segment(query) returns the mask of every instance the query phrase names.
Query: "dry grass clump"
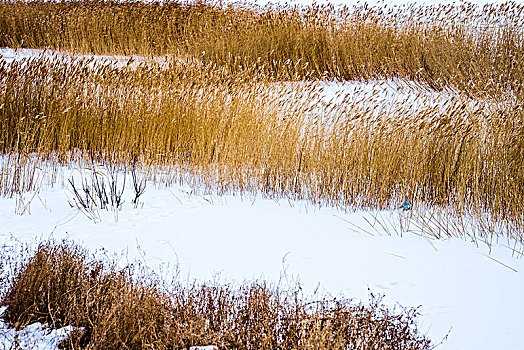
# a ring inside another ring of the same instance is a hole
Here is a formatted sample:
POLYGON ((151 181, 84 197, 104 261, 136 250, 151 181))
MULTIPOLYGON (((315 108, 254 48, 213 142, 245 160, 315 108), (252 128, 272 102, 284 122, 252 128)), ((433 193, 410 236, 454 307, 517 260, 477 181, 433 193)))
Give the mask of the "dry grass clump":
POLYGON ((222 349, 403 349, 430 349, 430 341, 418 333, 415 322, 418 313, 413 309, 405 309, 399 313, 389 311, 375 299, 370 306, 355 305, 343 299, 311 301, 304 299, 298 291, 284 292, 260 282, 239 286, 215 285, 169 286, 150 272, 131 266, 119 270, 114 263, 90 258, 85 250, 69 242, 40 244, 35 254, 25 256, 18 266, 1 304, 9 306, 3 317, 5 322, 19 329, 33 322, 49 323, 53 328, 72 324, 77 330, 62 344, 62 348, 73 349, 179 349, 197 345, 215 344, 222 349))
POLYGON ((262 8, 246 4, 225 6, 200 1, 194 2, 75 1, 59 2, 37 1, 1 1, 0 6, 0 47, 50 48, 83 53, 191 56, 203 62, 219 65, 231 72, 239 72, 253 65, 275 79, 297 79, 326 77, 347 80, 365 80, 379 78, 404 78, 420 82, 433 89, 440 90, 449 86, 473 94, 498 94, 509 91, 521 95, 524 76, 523 6, 512 2, 481 7, 466 3, 432 6, 412 6, 393 8, 386 6, 371 7, 365 4, 353 7, 339 7, 315 5, 307 7, 271 6, 262 8))
POLYGON ((16 194, 20 194, 29 191, 36 190, 40 184, 38 170, 43 164, 37 159, 20 154, 11 154, 0 157, 0 196, 5 197, 12 197, 16 194))

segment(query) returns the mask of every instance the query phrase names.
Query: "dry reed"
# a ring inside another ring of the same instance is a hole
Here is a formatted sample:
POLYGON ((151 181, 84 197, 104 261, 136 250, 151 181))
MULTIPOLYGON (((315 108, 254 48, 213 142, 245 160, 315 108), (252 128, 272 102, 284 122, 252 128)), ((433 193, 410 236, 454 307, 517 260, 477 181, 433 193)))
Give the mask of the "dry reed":
POLYGON ((211 63, 223 67, 232 73, 242 71, 245 75, 245 68, 255 66, 268 76, 278 79, 297 79, 326 77, 347 80, 365 80, 379 78, 404 78, 420 82, 430 88, 439 90, 449 86, 473 94, 523 93, 524 71, 523 6, 513 2, 481 7, 467 3, 432 6, 412 6, 393 8, 386 6, 373 7, 366 4, 353 7, 340 7, 314 5, 307 7, 271 6, 262 8, 247 4, 223 6, 203 1, 189 2, 166 1, 145 3, 130 1, 74 1, 60 2, 38 1, 1 1, 0 6, 0 47, 50 48, 80 53, 107 54, 137 54, 147 56, 170 55, 178 57, 192 57, 206 64, 211 63))
POLYGON ((118 68, 110 64, 56 56, 0 64, 0 150, 4 155, 0 190, 5 194, 12 195, 35 185, 35 168, 40 161, 55 162, 99 161, 129 169, 136 160, 159 182, 190 181, 216 192, 262 192, 269 196, 305 199, 320 205, 326 204, 350 208, 397 208, 407 195, 415 205, 449 207, 458 215, 466 213, 505 223, 509 235, 522 241, 524 175, 520 170, 524 165, 524 113, 518 99, 513 97, 497 102, 490 99, 472 99, 464 95, 448 94, 444 101, 436 102, 419 94, 411 106, 407 101, 391 105, 357 92, 345 97, 343 103, 320 103, 318 95, 322 92, 314 85, 265 84, 260 71, 257 80, 230 73, 213 65, 202 66, 176 61, 160 64, 143 64, 134 68, 118 68))
MULTIPOLYGON (((397 10, 364 6, 351 9, 315 6, 306 8, 272 7, 262 9, 245 6, 221 7, 200 2, 187 4, 98 1, 77 2, 1 1, 0 6, 0 46, 50 48, 80 53, 167 55, 161 65, 147 59, 128 67, 63 56, 47 56, 10 63, 0 59, 0 195, 14 196, 39 186, 39 168, 74 162, 91 164, 100 162, 128 170, 139 164, 152 180, 165 183, 186 182, 217 192, 263 193, 268 196, 293 198, 346 208, 397 208, 407 195, 415 208, 440 207, 449 215, 477 217, 485 228, 472 234, 489 240, 502 232, 523 244, 524 204, 524 119, 523 100, 524 58, 522 6, 512 3, 481 8, 470 5, 401 8, 397 10), (415 107, 408 102, 386 105, 383 100, 358 93, 344 97, 343 103, 319 103, 317 84, 289 85, 275 81, 318 78, 367 80, 387 78, 415 82, 419 91, 415 107), (424 95, 423 90, 442 91, 445 100, 437 103, 424 95)), ((259 282, 236 290, 221 286, 178 287, 168 293, 158 280, 135 279, 133 269, 121 270, 87 259, 84 250, 66 245, 45 245, 19 270, 3 303, 9 303, 7 319, 19 327, 36 320, 72 324, 85 330, 68 339, 68 347, 109 348, 118 344, 134 348, 186 347, 210 342, 226 348, 365 348, 418 349, 430 346, 408 327, 412 316, 394 316, 375 304, 371 309, 326 301, 311 304, 278 293, 259 282), (34 288, 35 293, 24 293, 23 288, 34 288), (382 335, 395 334, 388 342, 382 335)))

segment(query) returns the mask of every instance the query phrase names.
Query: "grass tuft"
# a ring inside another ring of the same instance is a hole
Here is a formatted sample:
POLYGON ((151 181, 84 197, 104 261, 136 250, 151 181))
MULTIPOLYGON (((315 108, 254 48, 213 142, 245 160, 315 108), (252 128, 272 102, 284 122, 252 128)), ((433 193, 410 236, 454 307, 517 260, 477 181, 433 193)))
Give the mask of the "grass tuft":
POLYGON ((327 299, 312 301, 305 299, 298 290, 285 292, 261 282, 255 282, 239 286, 219 285, 168 285, 149 271, 131 265, 119 270, 114 262, 100 260, 90 257, 87 251, 76 245, 65 241, 60 243, 48 242, 40 244, 32 255, 26 255, 12 276, 10 285, 1 303, 9 306, 3 317, 5 322, 18 329, 34 322, 49 323, 52 327, 73 326, 77 329, 60 347, 67 349, 179 349, 197 345, 215 344, 222 349, 402 349, 430 349, 430 341, 417 331, 415 320, 418 314, 416 309, 403 309, 400 313, 389 311, 375 298, 369 306, 357 305, 343 299, 327 299))

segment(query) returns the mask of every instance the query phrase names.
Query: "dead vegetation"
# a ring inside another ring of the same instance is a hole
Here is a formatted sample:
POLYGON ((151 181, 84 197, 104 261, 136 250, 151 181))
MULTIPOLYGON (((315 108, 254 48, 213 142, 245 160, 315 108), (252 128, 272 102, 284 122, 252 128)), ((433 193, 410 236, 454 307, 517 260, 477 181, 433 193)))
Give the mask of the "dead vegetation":
POLYGON ((59 2, 37 1, 1 1, 0 6, 0 47, 49 48, 79 53, 190 57, 205 64, 219 65, 230 73, 243 72, 252 67, 275 79, 333 78, 345 80, 362 80, 388 78, 400 78, 416 81, 438 91, 449 86, 474 94, 499 94, 501 90, 521 95, 524 78, 523 14, 524 6, 514 2, 480 7, 467 3, 431 6, 371 6, 364 4, 353 7, 340 7, 313 5, 308 7, 272 6, 262 8, 247 4, 223 6, 203 1, 189 2, 167 1, 146 3, 130 1, 75 1, 59 2))
POLYGON ((319 205, 332 205, 347 208, 397 208, 407 197, 417 207, 445 206, 458 216, 465 214, 490 222, 502 223, 503 231, 480 230, 475 235, 486 239, 503 233, 522 241, 524 175, 520 170, 524 165, 524 112, 518 98, 510 97, 501 100, 473 98, 461 94, 448 92, 435 99, 417 89, 419 95, 387 104, 382 98, 355 91, 343 97, 341 102, 323 101, 319 84, 297 84, 269 83, 260 76, 231 75, 213 65, 196 67, 191 63, 171 62, 143 64, 135 68, 118 67, 112 64, 60 56, 43 57, 1 64, 0 69, 0 149, 3 155, 0 189, 4 195, 13 195, 38 186, 38 168, 50 167, 52 173, 53 164, 106 164, 111 168, 133 170, 139 164, 144 176, 159 183, 187 182, 216 193, 263 193, 269 197, 303 199, 319 205))
POLYGON ((136 265, 118 268, 116 263, 91 257, 85 250, 69 242, 47 242, 39 245, 34 253, 24 252, 24 259, 20 260, 13 272, 1 304, 9 306, 3 316, 5 322, 18 329, 34 322, 46 323, 54 327, 72 325, 77 329, 60 347, 67 349, 180 349, 196 345, 216 344, 220 349, 368 349, 372 348, 405 350, 430 349, 430 341, 417 331, 415 321, 418 313, 416 309, 388 310, 375 298, 369 306, 357 305, 343 299, 308 300, 297 290, 285 290, 259 282, 255 282, 237 286, 212 284, 183 286, 178 283, 169 284, 155 276, 151 271, 136 265))
MULTIPOLYGON (((96 59, 48 55, 10 63, 0 59, 0 195, 21 197, 24 192, 39 188, 44 168, 54 184, 59 164, 75 164, 92 169, 102 163, 114 171, 131 171, 136 206, 148 180, 166 184, 184 182, 217 193, 259 193, 276 198, 304 199, 318 205, 332 205, 344 208, 397 208, 408 198, 412 209, 437 208, 441 216, 427 218, 425 225, 438 228, 438 237, 452 235, 456 227, 469 227, 461 218, 475 218, 481 223, 471 235, 490 241, 502 233, 524 243, 524 124, 523 95, 524 70, 523 6, 513 3, 477 7, 468 4, 390 9, 385 7, 334 8, 315 5, 309 8, 232 6, 222 7, 206 3, 86 1, 58 2, 36 1, 0 1, 0 45, 15 48, 49 48, 77 53, 143 55, 138 62, 123 67, 96 59), (321 102, 322 91, 314 79, 371 81, 381 79, 414 85, 415 98, 388 105, 382 98, 358 92, 342 97, 342 102, 321 102), (427 91, 441 93, 438 102, 427 95, 427 91)), ((10 305, 4 319, 19 328, 36 321, 77 326, 77 331, 63 346, 67 348, 187 348, 192 345, 215 344, 222 348, 259 349, 336 348, 427 349, 430 343, 415 332, 413 310, 395 315, 376 303, 367 308, 339 300, 309 301, 294 292, 287 294, 259 282, 243 286, 170 286, 133 266, 118 270, 117 265, 90 258, 79 246, 45 243, 14 272, 2 303, 10 305)), ((97 195, 99 207, 110 207, 112 181, 89 190, 97 195)), ((0 283, 7 285, 4 273, 0 283)))
MULTIPOLYGON (((165 183, 187 181, 217 192, 255 192, 277 197, 288 197, 348 208, 397 208, 407 195, 414 205, 448 207, 457 216, 465 214, 505 227, 503 232, 522 241, 524 176, 520 170, 524 164, 523 86, 524 48, 522 6, 514 3, 479 7, 469 4, 443 6, 371 7, 337 8, 317 5, 301 8, 278 6, 260 8, 248 5, 220 6, 208 3, 83 1, 79 2, 1 1, 0 6, 0 46, 47 48, 83 53, 144 55, 137 63, 120 66, 97 59, 42 55, 38 58, 12 62, 0 60, 0 149, 1 153, 0 194, 12 196, 39 186, 38 167, 70 162, 101 162, 120 169, 133 169, 137 160, 151 179, 165 183), (344 96, 343 101, 320 103, 318 85, 303 82, 292 85, 279 80, 305 80, 320 78, 367 81, 386 78, 415 86, 414 98, 390 106, 383 99, 359 93, 344 96), (427 91, 439 91, 442 99, 435 101, 428 97, 427 91), (153 56, 166 55, 159 63, 153 56)), ((485 238, 498 233, 480 229, 478 235, 485 238)))

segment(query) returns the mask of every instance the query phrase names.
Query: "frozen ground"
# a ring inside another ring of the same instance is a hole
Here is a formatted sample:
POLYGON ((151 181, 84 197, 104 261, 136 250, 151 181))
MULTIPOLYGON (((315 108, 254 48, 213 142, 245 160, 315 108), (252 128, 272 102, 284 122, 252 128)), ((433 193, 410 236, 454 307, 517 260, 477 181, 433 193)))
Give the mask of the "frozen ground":
MULTIPOLYGON (((52 238, 69 238, 92 250, 103 248, 110 253, 118 253, 123 264, 138 258, 153 268, 177 273, 181 281, 219 281, 226 282, 262 279, 275 283, 293 284, 299 282, 307 295, 342 295, 364 301, 368 301, 369 291, 384 294, 387 305, 421 306, 420 328, 437 344, 450 332, 440 349, 494 349, 517 350, 523 347, 524 311, 524 258, 510 249, 511 243, 504 239, 488 248, 485 244, 458 238, 436 240, 420 234, 414 225, 406 229, 406 217, 413 213, 396 210, 371 213, 362 211, 346 213, 332 208, 315 208, 304 203, 227 195, 222 197, 192 193, 191 188, 183 186, 159 188, 149 183, 137 209, 131 203, 133 192, 129 186, 124 192, 125 202, 120 212, 100 210, 94 212, 95 221, 69 204, 74 198, 69 184, 43 187, 39 191, 11 198, 0 198, 0 246, 18 246, 52 238), (400 227, 401 218, 405 227, 402 238, 393 232, 400 227), (389 227, 386 233, 382 225, 389 227)), ((61 169, 64 180, 72 175, 79 176, 78 170, 61 169)))
MULTIPOLYGON (((18 332, 14 329, 10 328, 0 320, 0 350, 17 349, 29 349, 38 350, 55 349, 60 342, 65 339, 72 329, 70 326, 59 329, 51 329, 39 323, 35 323, 18 332)), ((5 311, 5 307, 0 307, 0 314, 5 311)))

